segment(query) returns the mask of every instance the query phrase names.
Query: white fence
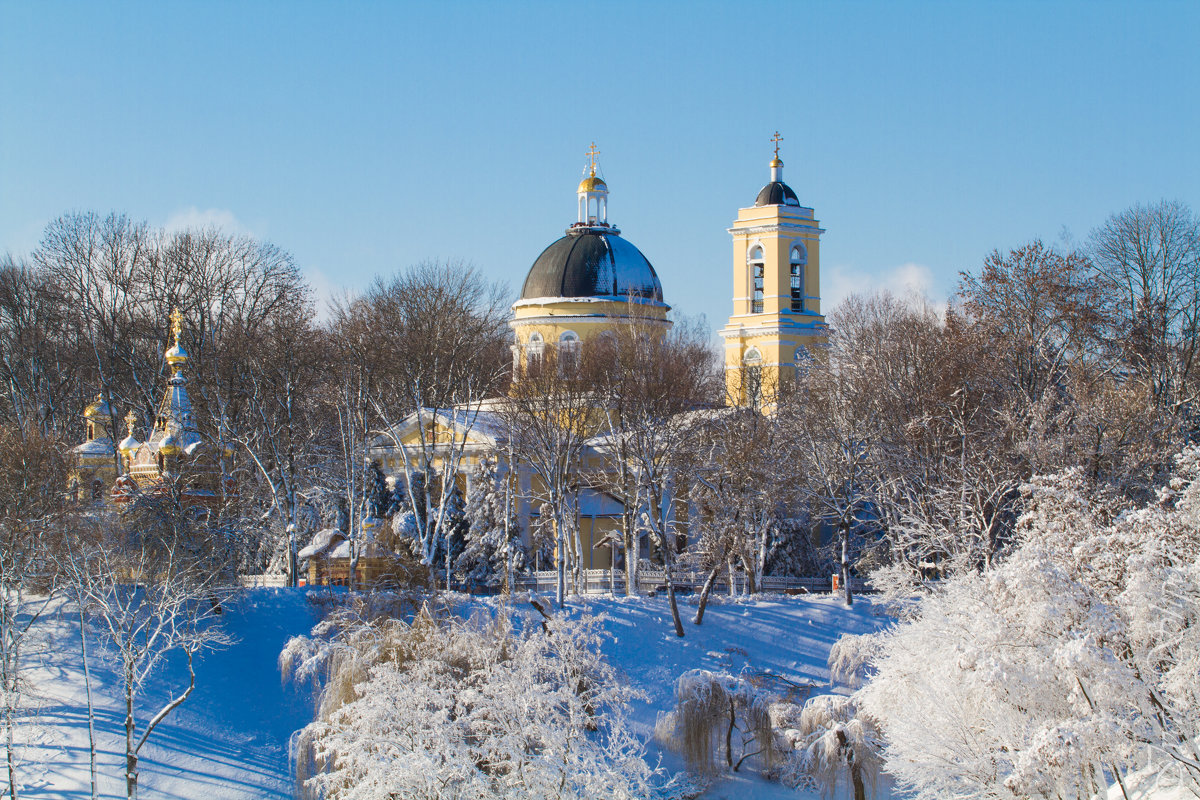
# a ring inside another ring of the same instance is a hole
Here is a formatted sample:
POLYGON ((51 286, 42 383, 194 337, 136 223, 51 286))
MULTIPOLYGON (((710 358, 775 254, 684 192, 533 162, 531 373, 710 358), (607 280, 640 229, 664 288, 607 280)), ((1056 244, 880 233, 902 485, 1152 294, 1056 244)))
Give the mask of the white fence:
MULTIPOLYGON (((824 593, 832 591, 832 578, 805 578, 774 576, 764 576, 760 591, 770 593, 824 593)), ((620 595, 625 593, 625 574, 623 570, 594 569, 582 571, 579 589, 579 594, 605 594, 611 592, 620 595)), ((516 588, 523 591, 554 592, 557 584, 557 573, 551 570, 537 572, 519 576, 516 581, 516 588)), ((643 567, 639 572, 638 588, 641 595, 666 591, 666 579, 663 570, 643 567)), ((250 574, 238 576, 242 587, 287 587, 286 576, 277 574, 250 574)), ((695 572, 677 572, 673 584, 678 593, 695 593, 701 590, 707 574, 695 572)), ((712 590, 714 594, 729 594, 728 574, 717 577, 712 590)), ((852 590, 857 593, 869 590, 864 580, 856 578, 852 580, 852 590)), ((737 591, 745 590, 745 583, 739 578, 737 591)), ((567 590, 572 591, 571 578, 567 575, 567 590)))
MULTIPOLYGON (((760 591, 779 593, 808 593, 831 592, 832 578, 806 578, 775 576, 764 576, 760 591)), ((625 593, 625 575, 623 570, 594 569, 582 571, 578 593, 583 594, 625 593)), ((519 590, 547 592, 556 590, 557 576, 556 571, 541 571, 518 577, 516 583, 519 590)), ((666 579, 663 570, 641 568, 638 575, 639 594, 666 592, 666 579)), ((700 592, 708 575, 694 572, 676 572, 673 584, 678 593, 700 592)), ((727 574, 718 577, 712 589, 713 593, 727 594, 729 590, 727 574)), ((865 580, 854 577, 851 588, 856 593, 869 590, 865 580)), ((572 590, 571 576, 567 574, 567 590, 572 590)), ((739 578, 737 590, 742 591, 746 586, 739 578)))
POLYGON ((287 579, 285 575, 279 574, 244 574, 238 576, 239 583, 244 587, 250 588, 265 587, 269 587, 274 588, 287 586, 287 579))

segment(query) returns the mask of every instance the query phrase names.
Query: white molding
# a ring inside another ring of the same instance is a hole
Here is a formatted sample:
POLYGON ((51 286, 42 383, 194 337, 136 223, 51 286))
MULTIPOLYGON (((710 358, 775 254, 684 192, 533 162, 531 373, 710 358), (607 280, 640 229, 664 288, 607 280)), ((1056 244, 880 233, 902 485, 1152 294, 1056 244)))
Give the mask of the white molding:
POLYGON ((789 232, 814 234, 818 236, 826 232, 825 229, 814 226, 782 223, 770 224, 742 228, 733 227, 726 230, 733 236, 747 236, 789 232))
POLYGON ((632 315, 604 314, 585 315, 575 314, 563 314, 559 315, 549 315, 509 320, 509 325, 514 331, 522 327, 532 325, 557 325, 571 323, 595 323, 607 320, 627 320, 632 319, 651 324, 670 327, 674 324, 672 320, 661 319, 632 315))

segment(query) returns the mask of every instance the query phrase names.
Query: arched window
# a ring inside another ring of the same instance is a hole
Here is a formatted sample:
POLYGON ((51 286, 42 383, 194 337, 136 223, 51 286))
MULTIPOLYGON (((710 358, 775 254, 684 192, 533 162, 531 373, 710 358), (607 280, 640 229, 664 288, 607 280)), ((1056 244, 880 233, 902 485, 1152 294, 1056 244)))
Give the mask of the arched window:
POLYGON ((762 247, 756 245, 751 250, 749 256, 749 263, 751 270, 753 285, 752 306, 751 313, 762 313, 764 309, 763 297, 764 293, 765 262, 762 247))
POLYGON ((802 243, 796 243, 791 249, 790 257, 791 311, 798 313, 803 313, 805 309, 805 291, 804 287, 807 258, 805 247, 802 243))
POLYGON ((559 370, 577 370, 579 366, 580 346, 580 339, 575 332, 568 330, 561 334, 559 340, 559 370))
POLYGON ((531 369, 540 364, 544 353, 544 341, 542 336, 539 332, 535 331, 529 337, 526 347, 526 368, 531 369))
POLYGON ((763 380, 762 371, 762 364, 763 360, 761 352, 755 347, 751 347, 745 353, 743 357, 742 383, 743 401, 747 406, 758 407, 762 399, 763 380))

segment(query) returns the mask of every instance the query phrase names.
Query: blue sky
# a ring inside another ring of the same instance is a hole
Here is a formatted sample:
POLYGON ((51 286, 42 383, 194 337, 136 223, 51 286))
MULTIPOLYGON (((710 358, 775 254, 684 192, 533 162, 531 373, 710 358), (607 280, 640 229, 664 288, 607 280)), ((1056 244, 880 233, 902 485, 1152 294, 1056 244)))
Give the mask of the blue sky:
POLYGON ((768 178, 771 133, 781 131, 786 180, 823 223, 822 292, 827 301, 870 286, 920 285, 939 300, 993 248, 1009 248, 1036 236, 1054 240, 1066 229, 1079 240, 1111 213, 1140 201, 1176 198, 1200 207, 1200 60, 1200 3, 903 2, 417 3, 20 3, 0 0, 0 252, 25 253, 35 246, 47 221, 69 210, 121 211, 158 225, 211 221, 270 240, 294 253, 321 293, 363 286, 373 277, 427 258, 466 259, 518 292, 530 263, 576 216, 574 190, 593 139, 611 192, 610 217, 657 267, 669 303, 718 327, 731 310, 731 247, 726 228, 768 178))

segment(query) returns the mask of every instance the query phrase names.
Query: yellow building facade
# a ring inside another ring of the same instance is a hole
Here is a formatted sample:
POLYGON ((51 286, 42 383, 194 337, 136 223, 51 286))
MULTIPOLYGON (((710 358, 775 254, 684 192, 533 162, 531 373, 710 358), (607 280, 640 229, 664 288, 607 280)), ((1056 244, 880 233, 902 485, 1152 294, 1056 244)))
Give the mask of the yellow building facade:
POLYGON ((810 208, 801 205, 794 191, 783 180, 783 162, 779 159, 777 143, 775 157, 770 163, 771 181, 761 189, 753 206, 741 208, 729 232, 733 240, 733 313, 719 335, 724 339, 727 402, 734 405, 770 406, 775 395, 789 384, 827 341, 827 330, 820 306, 820 237, 823 231, 810 208))

